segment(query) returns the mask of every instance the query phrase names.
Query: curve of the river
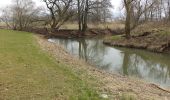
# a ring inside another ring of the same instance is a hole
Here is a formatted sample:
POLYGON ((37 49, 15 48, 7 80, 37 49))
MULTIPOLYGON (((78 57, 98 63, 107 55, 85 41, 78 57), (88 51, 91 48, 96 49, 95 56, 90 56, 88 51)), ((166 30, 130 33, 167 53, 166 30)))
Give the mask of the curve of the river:
POLYGON ((149 82, 154 83, 163 87, 170 87, 170 54, 159 54, 146 51, 133 49, 121 48, 110 47, 103 44, 103 40, 100 38, 86 39, 80 38, 82 39, 49 39, 49 41, 54 42, 61 45, 70 53, 74 55, 75 55, 81 59, 85 59, 88 63, 94 64, 97 67, 104 70, 111 72, 120 73, 118 74, 124 75, 141 78, 149 82))

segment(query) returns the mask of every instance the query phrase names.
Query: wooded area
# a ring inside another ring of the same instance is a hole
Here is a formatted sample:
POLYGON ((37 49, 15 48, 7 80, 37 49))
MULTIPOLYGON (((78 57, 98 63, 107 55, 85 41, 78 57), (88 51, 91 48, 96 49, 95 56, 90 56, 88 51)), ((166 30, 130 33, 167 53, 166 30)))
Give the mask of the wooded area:
POLYGON ((124 3, 126 11, 126 18, 125 27, 126 25, 125 29, 126 37, 129 38, 130 36, 130 30, 133 29, 140 24, 142 24, 146 22, 160 22, 162 21, 166 23, 170 21, 170 1, 168 0, 124 0, 124 3))
MULTIPOLYGON (((45 27, 59 30, 61 26, 67 22, 75 22, 78 24, 78 28, 82 36, 88 28, 88 23, 97 23, 95 24, 103 23, 112 22, 112 18, 113 14, 112 15, 111 9, 113 9, 113 7, 110 0, 44 0, 42 1, 46 6, 45 10, 40 7, 37 7, 33 1, 29 0, 13 0, 12 4, 3 9, 2 13, 1 20, 6 23, 7 27, 14 29, 21 30, 22 30, 33 27, 45 27)), ((126 37, 129 38, 131 37, 130 32, 138 26, 147 22, 164 22, 166 23, 170 21, 170 1, 168 0, 122 0, 122 5, 124 12, 125 17, 122 17, 121 21, 122 20, 123 20, 125 24, 125 29, 126 37)))
POLYGON ((94 22, 107 22, 105 21, 111 19, 111 13, 109 9, 112 7, 110 0, 43 0, 43 1, 46 5, 47 11, 36 6, 34 2, 30 0, 13 0, 13 3, 6 8, 4 8, 2 16, 1 15, 1 20, 6 23, 6 25, 10 28, 19 30, 23 30, 30 27, 42 26, 43 27, 49 26, 52 29, 60 29, 60 28, 65 22, 70 21, 78 22, 79 26, 79 31, 83 31, 82 32, 86 31, 87 27, 87 23, 91 21, 94 22))

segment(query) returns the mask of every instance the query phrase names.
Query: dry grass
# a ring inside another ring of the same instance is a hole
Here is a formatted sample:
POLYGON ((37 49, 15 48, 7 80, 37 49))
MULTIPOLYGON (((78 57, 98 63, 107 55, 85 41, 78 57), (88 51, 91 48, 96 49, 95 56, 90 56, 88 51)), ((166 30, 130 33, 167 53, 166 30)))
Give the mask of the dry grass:
POLYGON ((50 43, 45 40, 41 38, 38 38, 39 44, 47 51, 60 62, 63 62, 71 67, 72 71, 77 75, 83 80, 87 80, 87 83, 92 83, 94 88, 97 90, 99 90, 99 94, 101 93, 108 94, 109 98, 114 100, 135 100, 137 97, 137 100, 153 100, 151 99, 158 100, 162 100, 165 98, 168 100, 170 99, 170 95, 168 92, 161 90, 163 89, 158 88, 154 85, 145 83, 144 81, 139 80, 135 78, 129 78, 114 74, 110 74, 104 71, 99 70, 91 66, 84 61, 80 60, 77 58, 72 56, 63 49, 59 48, 62 47, 54 43, 50 43))
POLYGON ((140 25, 133 30, 132 33, 133 34, 140 34, 145 32, 149 32, 164 33, 170 33, 170 30, 169 25, 163 22, 150 22, 140 25))
POLYGON ((119 96, 120 100, 138 100, 137 97, 137 95, 133 93, 124 93, 120 94, 120 98, 119 96))
MULTIPOLYGON (((110 23, 102 23, 96 24, 98 23, 94 24, 92 23, 88 24, 88 26, 91 30, 91 28, 94 29, 109 29, 107 28, 115 30, 117 29, 121 29, 124 28, 124 24, 117 22, 112 22, 110 23)), ((78 29, 78 24, 76 23, 68 23, 64 24, 61 28, 62 29, 78 29)))
MULTIPOLYGON (((113 30, 122 29, 124 28, 124 24, 120 22, 112 22, 110 23, 89 23, 88 26, 90 29, 108 29, 108 28, 113 30)), ((70 23, 72 22, 68 22, 66 23, 63 25, 62 25, 60 29, 65 29, 78 30, 78 23, 74 22, 70 23)), ((42 26, 42 23, 34 23, 33 27, 34 26, 35 26, 39 28, 44 28, 44 26, 42 26)), ((4 22, 0 22, 0 26, 3 27, 7 27, 5 23, 4 22)), ((46 26, 49 27, 50 29, 50 26, 46 26)))

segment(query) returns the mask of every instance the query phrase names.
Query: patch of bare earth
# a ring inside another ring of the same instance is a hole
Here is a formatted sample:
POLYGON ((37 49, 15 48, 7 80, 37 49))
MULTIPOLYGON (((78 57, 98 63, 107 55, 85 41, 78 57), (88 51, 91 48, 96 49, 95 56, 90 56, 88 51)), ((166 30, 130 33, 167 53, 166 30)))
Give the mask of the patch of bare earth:
POLYGON ((56 62, 60 62, 62 64, 68 65, 67 67, 80 78, 84 81, 85 81, 100 93, 104 93, 108 95, 110 99, 119 100, 121 94, 132 94, 134 98, 135 98, 138 100, 170 100, 170 92, 167 90, 161 88, 156 85, 149 83, 143 81, 138 79, 132 78, 127 77, 115 74, 111 74, 104 71, 98 69, 88 64, 84 61, 77 58, 71 55, 67 52, 65 50, 62 46, 58 45, 57 44, 48 42, 48 40, 43 38, 42 36, 37 35, 35 36, 42 49, 50 53, 56 60, 56 62))

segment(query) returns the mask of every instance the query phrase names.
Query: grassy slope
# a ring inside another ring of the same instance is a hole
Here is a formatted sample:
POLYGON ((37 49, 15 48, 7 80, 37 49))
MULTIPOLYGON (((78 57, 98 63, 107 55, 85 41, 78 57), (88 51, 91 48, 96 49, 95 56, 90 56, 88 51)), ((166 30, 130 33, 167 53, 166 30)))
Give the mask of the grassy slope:
POLYGON ((78 99, 82 100, 93 99, 98 99, 98 95, 92 90, 88 88, 86 82, 83 81, 76 76, 71 72, 69 70, 65 69, 64 65, 57 64, 54 59, 47 54, 42 51, 38 46, 31 33, 22 32, 6 30, 0 30, 0 99, 7 100, 41 100, 70 99, 74 100, 78 99))

